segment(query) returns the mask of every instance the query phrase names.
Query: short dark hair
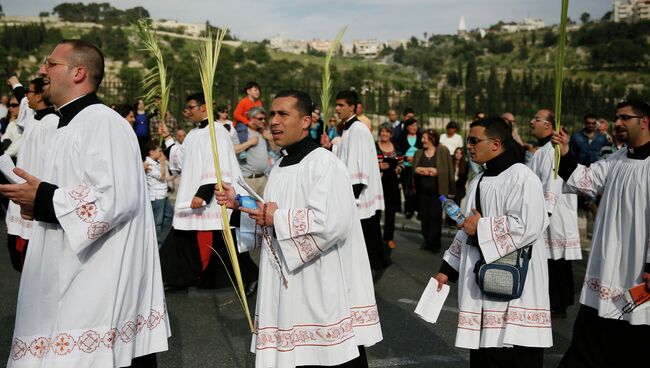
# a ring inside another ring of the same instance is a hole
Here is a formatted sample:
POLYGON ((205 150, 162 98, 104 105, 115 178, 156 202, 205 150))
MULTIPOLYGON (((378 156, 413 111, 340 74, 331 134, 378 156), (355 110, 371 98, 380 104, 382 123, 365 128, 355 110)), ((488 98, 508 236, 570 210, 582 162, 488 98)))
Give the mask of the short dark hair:
POLYGON ((451 121, 446 125, 446 129, 458 129, 458 125, 455 121, 451 121))
POLYGON ((43 92, 44 80, 41 76, 30 81, 30 84, 33 84, 35 93, 41 93, 43 92))
POLYGON ((254 81, 250 81, 246 83, 243 89, 244 94, 245 93, 250 89, 254 87, 261 91, 261 89, 258 83, 254 81))
POLYGON ((292 97, 296 99, 295 107, 301 115, 302 117, 307 116, 311 117, 312 112, 313 108, 313 103, 310 95, 305 92, 299 90, 293 89, 287 89, 279 92, 275 95, 274 99, 287 97, 292 97))
POLYGON ((157 141, 157 140, 152 139, 145 142, 145 146, 144 147, 145 151, 147 154, 151 151, 157 150, 160 147, 157 141))
POLYGON ((205 97, 203 92, 196 92, 198 93, 194 93, 187 96, 186 101, 187 102, 191 101, 189 100, 193 100, 195 101, 201 105, 205 105, 206 103, 205 97))
POLYGON ((220 113, 226 113, 228 110, 227 106, 223 105, 219 105, 218 107, 217 105, 216 111, 220 113))
POLYGON ((349 90, 345 90, 338 93, 335 98, 337 100, 341 99, 345 100, 346 104, 351 105, 349 106, 354 106, 356 111, 356 107, 359 103, 359 99, 358 94, 354 91, 349 90))
POLYGON ((621 102, 617 104, 616 109, 619 109, 630 106, 635 114, 639 116, 646 117, 650 117, 650 105, 644 101, 633 99, 629 99, 631 100, 626 100, 621 102))
POLYGON ((523 149, 512 137, 512 126, 504 119, 500 117, 485 117, 487 118, 476 120, 470 124, 470 128, 480 126, 485 128, 485 134, 488 138, 499 139, 503 148, 504 152, 508 152, 518 163, 525 163, 525 153, 523 149))
POLYGON ((68 39, 60 42, 59 44, 66 44, 72 46, 72 53, 70 62, 75 65, 82 65, 87 69, 89 77, 93 85, 95 91, 97 91, 104 77, 104 56, 102 52, 98 47, 91 43, 83 40, 75 39, 68 39))
POLYGON ((115 111, 119 113, 123 118, 126 118, 128 116, 129 112, 134 112, 135 114, 135 111, 133 107, 127 104, 122 104, 115 107, 115 111))
POLYGON ((588 113, 584 115, 583 121, 585 122, 589 119, 596 119, 597 121, 597 115, 593 113, 588 113))
POLYGON ((410 113, 413 114, 415 114, 415 112, 413 108, 409 107, 408 107, 403 110, 403 116, 405 116, 410 113))
POLYGON ((548 115, 547 120, 551 125, 555 126, 555 113, 553 111, 549 110, 548 111, 548 115))

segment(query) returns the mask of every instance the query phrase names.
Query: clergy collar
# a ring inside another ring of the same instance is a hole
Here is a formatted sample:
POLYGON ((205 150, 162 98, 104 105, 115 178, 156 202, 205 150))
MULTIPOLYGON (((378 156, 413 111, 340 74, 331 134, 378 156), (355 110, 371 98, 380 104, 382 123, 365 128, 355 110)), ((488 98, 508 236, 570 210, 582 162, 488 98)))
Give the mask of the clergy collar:
POLYGON ((205 128, 208 124, 209 122, 207 118, 206 119, 200 122, 198 126, 199 129, 201 129, 205 128))
POLYGON ((91 105, 101 103, 96 94, 93 92, 78 98, 57 109, 60 116, 59 124, 57 128, 61 128, 67 126, 72 119, 80 112, 87 107, 91 105))
POLYGON ((281 149, 281 153, 283 156, 282 160, 278 166, 282 167, 293 165, 298 163, 311 152, 320 146, 314 142, 309 135, 308 135, 301 140, 291 145, 281 149))
POLYGON ((35 120, 39 120, 39 121, 44 117, 49 114, 55 114, 56 112, 54 106, 52 106, 39 110, 35 111, 35 115, 34 116, 35 120))
POLYGON ((345 122, 343 130, 345 130, 349 129, 354 122, 358 121, 357 117, 358 116, 354 115, 347 121, 345 122))
POLYGON ((497 156, 485 163, 486 169, 484 172, 484 176, 497 176, 514 164, 517 163, 516 159, 511 154, 506 151, 497 156))
POLYGON ((552 134, 551 134, 546 137, 539 139, 538 140, 538 147, 541 147, 545 145, 549 142, 550 142, 552 138, 552 134))
POLYGON ((647 142, 647 143, 641 146, 634 148, 628 147, 627 157, 631 159, 645 160, 646 158, 650 156, 650 142, 647 142))

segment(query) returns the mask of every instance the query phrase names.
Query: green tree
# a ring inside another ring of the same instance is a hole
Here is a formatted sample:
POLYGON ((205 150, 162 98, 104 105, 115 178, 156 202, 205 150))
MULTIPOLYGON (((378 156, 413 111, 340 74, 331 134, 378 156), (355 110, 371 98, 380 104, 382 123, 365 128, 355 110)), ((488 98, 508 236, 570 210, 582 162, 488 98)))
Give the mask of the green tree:
POLYGON ((480 88, 478 78, 476 63, 475 59, 471 58, 468 62, 466 69, 465 80, 465 113, 468 115, 474 115, 478 110, 476 99, 480 93, 480 88))
POLYGON ((580 16, 580 20, 583 25, 589 22, 590 20, 590 14, 586 12, 583 12, 580 16))
POLYGON ((557 41, 557 37, 553 32, 553 31, 549 29, 545 32, 544 33, 542 39, 542 45, 544 48, 553 46, 555 45, 557 41))
POLYGON ((485 107, 489 115, 500 115, 502 112, 502 105, 501 86, 498 79, 498 75, 496 67, 492 64, 486 86, 487 98, 487 103, 485 107))

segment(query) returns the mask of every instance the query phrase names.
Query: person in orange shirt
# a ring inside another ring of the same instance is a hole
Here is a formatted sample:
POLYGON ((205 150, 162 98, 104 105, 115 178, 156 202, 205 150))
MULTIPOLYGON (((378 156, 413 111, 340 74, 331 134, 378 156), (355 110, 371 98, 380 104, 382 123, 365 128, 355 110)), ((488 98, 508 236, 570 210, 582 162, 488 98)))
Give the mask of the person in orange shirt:
POLYGON ((262 107, 262 103, 260 99, 261 90, 259 84, 253 81, 250 81, 245 85, 244 90, 246 97, 242 98, 237 105, 234 111, 234 125, 240 142, 246 142, 248 139, 248 132, 247 127, 250 120, 247 115, 247 112, 254 107, 262 107))

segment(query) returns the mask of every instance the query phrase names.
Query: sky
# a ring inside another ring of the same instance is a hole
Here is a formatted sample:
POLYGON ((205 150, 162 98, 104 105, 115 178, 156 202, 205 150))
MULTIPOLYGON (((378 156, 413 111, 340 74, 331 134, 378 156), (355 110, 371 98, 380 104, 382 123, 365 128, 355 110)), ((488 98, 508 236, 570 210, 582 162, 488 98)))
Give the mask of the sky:
MULTIPOLYGON (((486 27, 500 21, 521 21, 524 17, 541 18, 547 25, 559 23, 561 0, 236 0, 97 0, 91 1, 81 0, 82 3, 97 2, 108 2, 119 10, 139 6, 146 8, 154 19, 174 19, 180 22, 192 23, 209 21, 212 25, 227 26, 236 37, 249 41, 258 41, 277 36, 293 39, 311 40, 315 38, 332 39, 341 27, 348 26, 344 40, 363 39, 393 40, 414 37, 422 38, 425 31, 428 35, 455 33, 458 27, 460 16, 464 16, 467 29, 486 27)), ((37 16, 41 11, 50 11, 65 0, 0 0, 5 15, 37 16)), ((569 17, 577 21, 583 12, 589 13, 592 19, 599 19, 612 8, 613 0, 570 0, 569 17)), ((80 0, 70 0, 66 2, 79 2, 80 0)))

